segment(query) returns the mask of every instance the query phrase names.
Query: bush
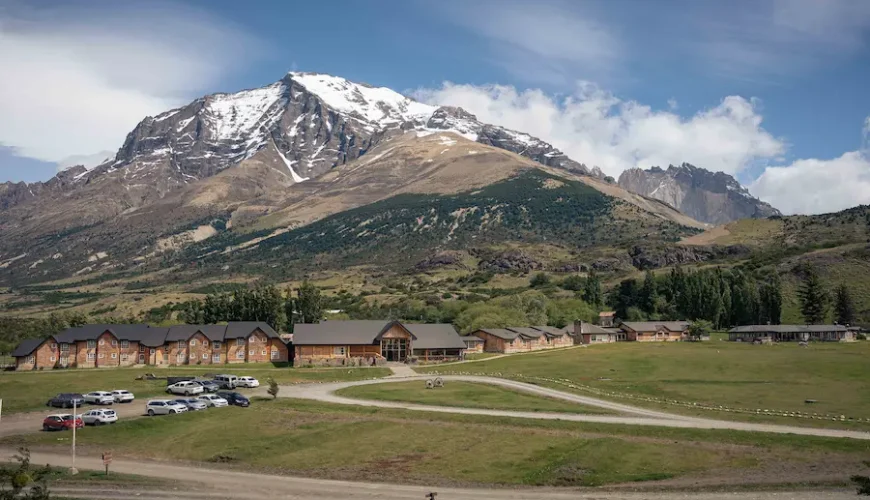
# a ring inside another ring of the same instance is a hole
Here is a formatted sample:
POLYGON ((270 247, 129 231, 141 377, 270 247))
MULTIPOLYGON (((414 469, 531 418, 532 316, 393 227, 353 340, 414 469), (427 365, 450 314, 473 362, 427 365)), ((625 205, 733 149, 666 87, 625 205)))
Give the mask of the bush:
POLYGON ((536 274, 531 278, 530 282, 530 286, 534 288, 542 287, 550 284, 551 278, 545 273, 541 272, 536 274))
POLYGON ((856 336, 856 340, 867 340, 867 336, 863 333, 857 333, 856 336))
POLYGON ((274 378, 270 377, 266 380, 268 385, 267 393, 273 397, 273 399, 277 398, 280 388, 277 382, 274 378))

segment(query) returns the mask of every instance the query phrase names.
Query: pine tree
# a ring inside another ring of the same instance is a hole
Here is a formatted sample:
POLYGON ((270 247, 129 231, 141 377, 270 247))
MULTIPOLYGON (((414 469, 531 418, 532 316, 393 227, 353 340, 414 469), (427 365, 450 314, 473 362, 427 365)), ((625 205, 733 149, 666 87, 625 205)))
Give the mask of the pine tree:
POLYGON ((819 324, 824 322, 827 316, 829 305, 829 295, 815 269, 810 265, 804 266, 804 279, 797 293, 800 301, 800 309, 806 323, 809 324, 819 324))
POLYGON ((656 314, 657 292, 656 281, 651 271, 647 270, 645 276, 644 281, 640 290, 638 299, 640 308, 649 316, 656 314))
POLYGON ((582 293, 582 299, 587 303, 597 308, 601 306, 603 300, 600 280, 594 271, 590 271, 585 281, 582 293))
POLYGON ((843 325, 849 325, 853 323, 855 318, 854 309, 854 304, 849 290, 845 284, 841 284, 836 288, 835 295, 835 302, 834 309, 837 323, 843 325))

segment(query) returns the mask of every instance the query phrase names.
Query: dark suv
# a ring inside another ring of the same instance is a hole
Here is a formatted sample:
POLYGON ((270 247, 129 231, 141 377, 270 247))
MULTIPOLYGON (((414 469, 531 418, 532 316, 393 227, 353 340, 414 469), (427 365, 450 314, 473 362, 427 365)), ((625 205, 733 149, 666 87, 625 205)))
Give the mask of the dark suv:
POLYGON ((79 408, 83 406, 85 402, 84 397, 78 393, 61 393, 47 401, 46 406, 62 408, 73 408, 73 406, 79 408))
POLYGON ((250 400, 246 397, 238 392, 222 391, 218 391, 217 395, 227 400, 228 404, 242 407, 246 407, 250 406, 250 400))

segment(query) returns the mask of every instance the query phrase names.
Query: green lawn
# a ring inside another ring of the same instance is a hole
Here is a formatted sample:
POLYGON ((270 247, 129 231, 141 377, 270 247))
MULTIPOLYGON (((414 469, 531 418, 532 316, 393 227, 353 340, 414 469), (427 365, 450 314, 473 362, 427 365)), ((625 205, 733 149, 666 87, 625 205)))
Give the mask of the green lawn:
MULTIPOLYGON (((288 399, 255 401, 251 409, 232 407, 179 415, 128 420, 111 427, 85 428, 78 433, 79 453, 97 455, 110 445, 116 457, 207 462, 280 474, 297 474, 316 477, 436 484, 526 485, 597 485, 674 478, 702 478, 721 474, 740 486, 748 481, 744 471, 756 477, 774 473, 780 482, 847 481, 849 474, 860 472, 870 448, 866 441, 782 435, 528 420, 351 407, 288 399)), ((0 439, 0 446, 28 445, 33 449, 69 447, 69 436, 41 433, 0 439)))
POLYGON ((465 360, 479 360, 486 359, 500 355, 496 353, 470 353, 465 356, 465 360))
POLYGON ((426 389, 424 381, 410 381, 406 382, 382 383, 350 387, 337 391, 338 395, 354 398, 416 403, 428 405, 525 411, 582 413, 586 414, 603 414, 610 413, 605 410, 560 400, 536 396, 492 385, 465 382, 449 381, 442 388, 426 389))
POLYGON ((166 380, 135 380, 139 376, 150 372, 159 377, 230 373, 242 376, 254 376, 263 383, 270 376, 282 384, 301 382, 361 380, 386 376, 392 372, 386 368, 297 368, 251 367, 247 365, 222 365, 209 367, 133 368, 60 370, 29 372, 0 372, 0 397, 3 401, 3 414, 42 409, 48 399, 60 392, 78 392, 83 393, 99 390, 127 389, 131 391, 140 399, 164 394, 166 380))
MULTIPOLYGON (((813 343, 807 349, 794 344, 762 346, 716 341, 700 343, 676 343, 662 344, 619 343, 524 356, 512 356, 480 362, 418 369, 421 373, 436 371, 444 373, 499 373, 505 376, 519 375, 562 379, 616 394, 719 405, 735 408, 809 412, 870 419, 870 342, 842 343, 813 343), (804 403, 807 399, 816 400, 815 404, 804 403)), ((734 413, 694 410, 675 405, 650 404, 639 400, 605 395, 604 397, 633 404, 666 407, 673 411, 725 418, 740 417, 734 413)), ((839 423, 784 417, 790 423, 798 425, 831 425, 839 423)), ((566 386, 552 385, 569 391, 566 386)))

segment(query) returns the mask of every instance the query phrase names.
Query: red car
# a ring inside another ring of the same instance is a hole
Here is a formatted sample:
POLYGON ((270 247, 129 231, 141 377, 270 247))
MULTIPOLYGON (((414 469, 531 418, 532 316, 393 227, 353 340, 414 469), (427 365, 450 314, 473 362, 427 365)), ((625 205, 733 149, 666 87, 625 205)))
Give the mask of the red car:
POLYGON ((55 415, 50 415, 43 420, 43 431, 62 430, 70 430, 75 426, 76 428, 80 428, 84 427, 84 421, 80 418, 75 418, 70 414, 59 414, 55 415))

